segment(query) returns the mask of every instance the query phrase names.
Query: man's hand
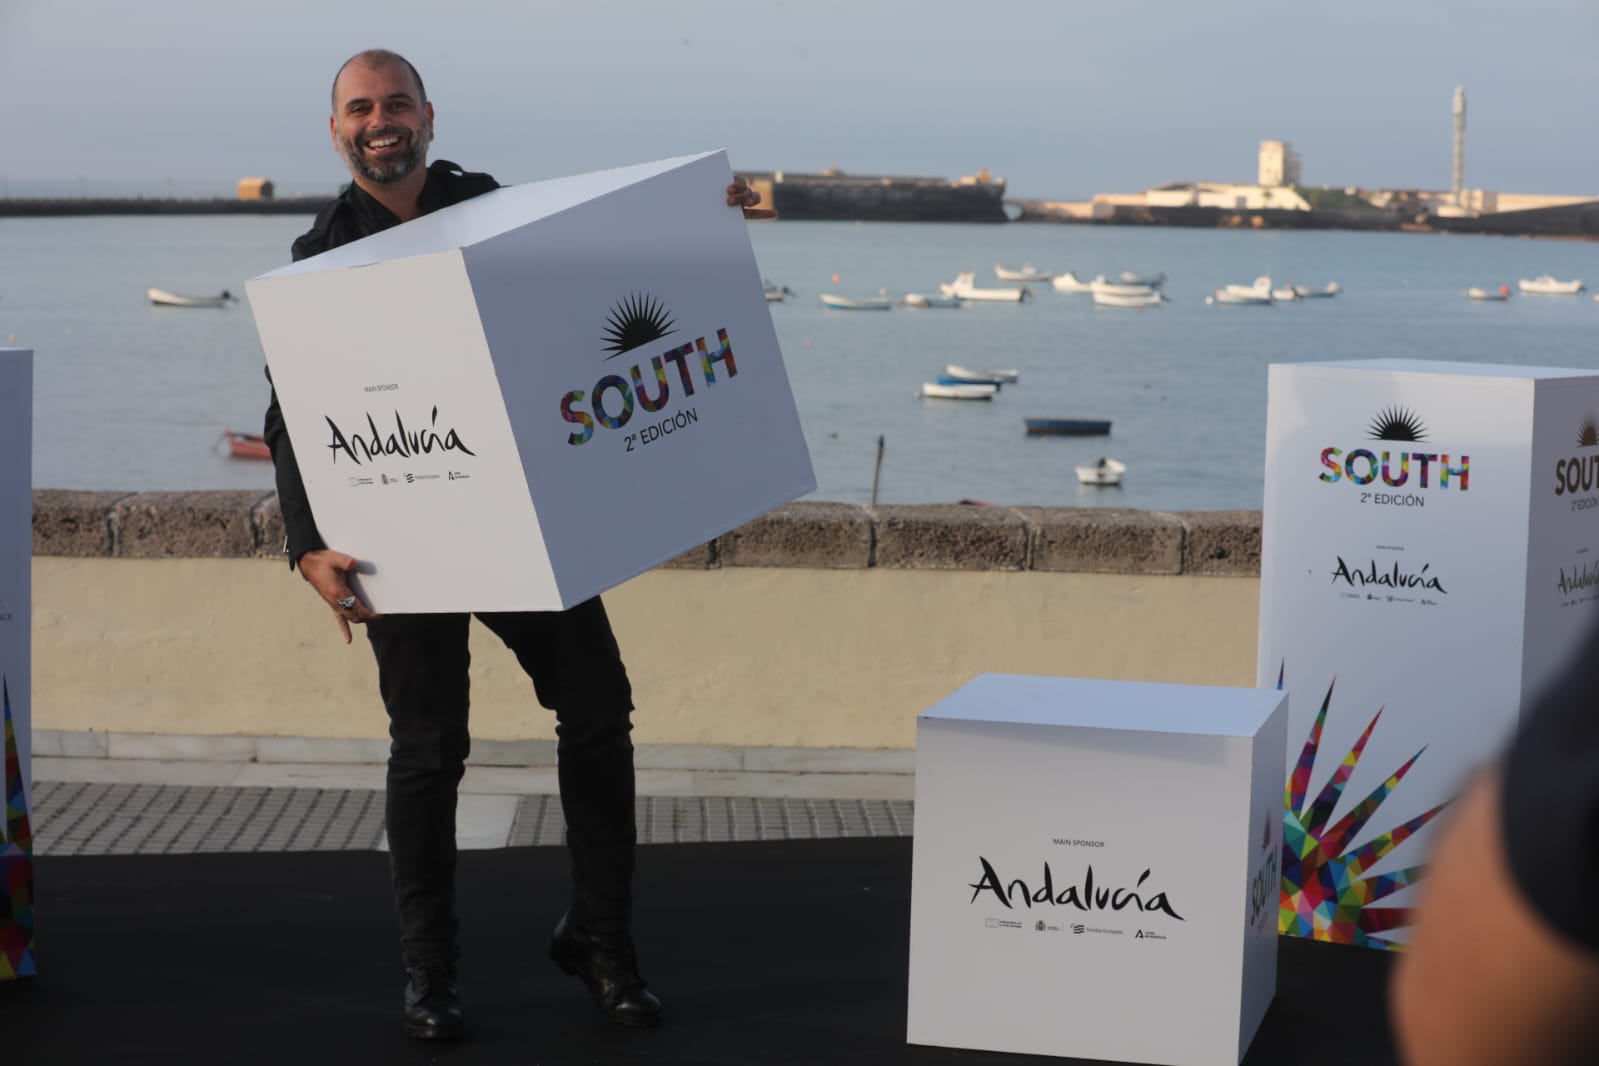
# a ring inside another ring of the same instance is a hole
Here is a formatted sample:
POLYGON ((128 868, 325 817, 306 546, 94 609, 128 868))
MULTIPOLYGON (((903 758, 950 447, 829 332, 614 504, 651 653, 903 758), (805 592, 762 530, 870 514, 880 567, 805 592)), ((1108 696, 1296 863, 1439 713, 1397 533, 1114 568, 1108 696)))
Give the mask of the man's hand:
POLYGON ((726 189, 728 206, 742 207, 745 220, 775 219, 779 214, 774 210, 757 208, 761 201, 760 193, 749 186, 747 180, 741 176, 736 176, 733 182, 726 189))
POLYGON ((298 567, 303 578, 309 582, 334 613, 346 645, 352 642, 350 623, 364 623, 381 616, 367 608, 350 589, 347 575, 356 569, 358 562, 352 556, 326 549, 307 552, 300 557, 298 567))

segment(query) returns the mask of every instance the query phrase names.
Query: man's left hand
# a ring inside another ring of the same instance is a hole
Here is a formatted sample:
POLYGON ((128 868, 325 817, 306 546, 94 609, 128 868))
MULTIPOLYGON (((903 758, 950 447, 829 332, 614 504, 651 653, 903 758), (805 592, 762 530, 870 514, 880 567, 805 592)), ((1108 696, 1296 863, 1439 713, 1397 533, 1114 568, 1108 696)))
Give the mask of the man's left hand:
POLYGON ((750 186, 743 176, 737 176, 727 188, 727 205, 741 207, 746 220, 776 219, 779 215, 775 210, 757 208, 761 201, 761 194, 750 186))

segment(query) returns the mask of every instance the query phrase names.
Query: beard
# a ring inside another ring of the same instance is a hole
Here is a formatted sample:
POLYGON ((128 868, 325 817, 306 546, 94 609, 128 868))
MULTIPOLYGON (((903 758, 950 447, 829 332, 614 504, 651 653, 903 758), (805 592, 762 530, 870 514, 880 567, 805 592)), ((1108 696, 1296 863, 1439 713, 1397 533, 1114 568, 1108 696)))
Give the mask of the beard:
POLYGON ((430 123, 425 123, 414 133, 401 127, 388 127, 359 137, 353 140, 340 136, 339 143, 348 167, 353 175, 381 184, 389 184, 402 180, 424 162, 427 146, 432 136, 430 123), (388 136, 400 136, 405 139, 404 148, 400 153, 380 162, 369 159, 364 155, 363 146, 373 140, 388 136))

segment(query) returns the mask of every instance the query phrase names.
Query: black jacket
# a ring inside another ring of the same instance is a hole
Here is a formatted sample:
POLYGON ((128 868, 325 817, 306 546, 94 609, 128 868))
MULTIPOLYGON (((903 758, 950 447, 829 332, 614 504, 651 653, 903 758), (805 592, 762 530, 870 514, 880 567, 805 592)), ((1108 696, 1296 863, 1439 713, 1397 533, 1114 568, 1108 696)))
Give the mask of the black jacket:
MULTIPOLYGON (((293 567, 305 552, 326 547, 314 520, 292 444, 287 433, 274 387, 265 416, 263 433, 274 460, 277 491, 287 536, 284 549, 293 567)), ((293 242, 292 257, 296 262, 400 224, 399 218, 353 183, 319 212, 311 229, 293 242)), ((455 164, 441 159, 431 164, 417 205, 424 215, 500 187, 489 174, 464 172, 455 164)))

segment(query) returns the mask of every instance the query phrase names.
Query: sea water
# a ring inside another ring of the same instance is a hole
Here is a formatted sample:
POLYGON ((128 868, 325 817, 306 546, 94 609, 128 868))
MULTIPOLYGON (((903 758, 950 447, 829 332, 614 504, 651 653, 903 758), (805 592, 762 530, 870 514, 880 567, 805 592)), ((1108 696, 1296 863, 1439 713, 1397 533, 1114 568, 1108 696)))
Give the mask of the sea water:
MULTIPOLYGON (((1210 230, 1095 226, 806 223, 781 221, 749 227, 762 275, 797 294, 769 305, 817 472, 816 500, 869 501, 882 439, 879 502, 924 503, 972 499, 1001 504, 1113 506, 1191 510, 1260 507, 1267 367, 1274 362, 1393 357, 1590 368, 1599 367, 1599 306, 1589 297, 1513 297, 1507 305, 1470 303, 1462 292, 1546 273, 1599 283, 1599 246, 1584 242, 1412 234, 1210 230), (1150 310, 1106 309, 1038 282, 1022 304, 969 304, 957 310, 897 308, 887 312, 842 312, 822 308, 817 296, 930 293, 962 271, 974 271, 980 285, 998 286, 993 265, 1029 263, 1046 271, 1166 273, 1169 304, 1150 310), (922 399, 915 392, 949 365, 1019 370, 1020 381, 983 403, 922 399), (1266 273, 1279 285, 1340 283, 1340 296, 1265 307, 1207 306, 1212 290, 1266 273), (1042 438, 1024 434, 1024 416, 1108 419, 1114 424, 1108 437, 1042 438), (1119 459, 1129 470, 1118 488, 1079 486, 1072 468, 1103 456, 1119 459)), ((268 393, 259 341, 245 302, 221 310, 151 307, 144 289, 244 295, 244 280, 280 265, 310 216, 0 218, 0 342, 36 349, 34 483, 40 487, 124 490, 271 487, 271 464, 229 459, 219 440, 223 427, 258 432, 268 393)), ((414 306, 349 307, 353 316, 409 315, 414 306)))

